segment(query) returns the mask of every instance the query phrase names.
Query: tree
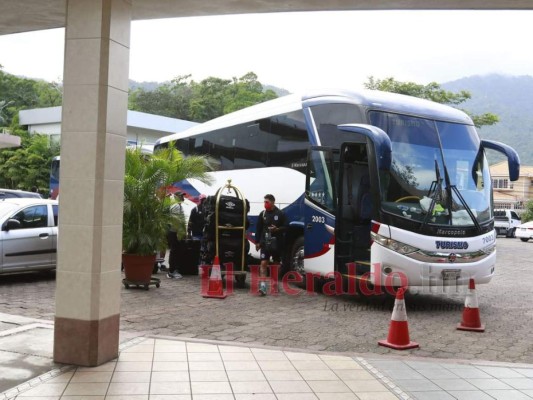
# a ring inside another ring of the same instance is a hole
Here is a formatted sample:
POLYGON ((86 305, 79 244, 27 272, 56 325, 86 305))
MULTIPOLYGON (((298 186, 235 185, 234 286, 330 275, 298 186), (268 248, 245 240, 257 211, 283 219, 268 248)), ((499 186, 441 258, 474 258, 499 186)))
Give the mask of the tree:
POLYGON ((35 185, 41 193, 48 193, 49 188, 50 168, 53 157, 59 155, 59 146, 54 144, 49 144, 49 136, 36 134, 32 135, 20 128, 11 133, 21 136, 21 147, 17 148, 11 148, 0 150, 0 187, 16 189, 29 190, 35 185))
POLYGON ((9 74, 2 71, 2 67, 0 64, 0 119, 1 117, 0 125, 5 126, 11 125, 13 118, 18 115, 18 110, 33 108, 59 106, 62 102, 62 92, 60 83, 51 83, 24 78, 9 74))
MULTIPOLYGON (((433 101, 441 104, 458 105, 471 98, 471 94, 468 91, 462 90, 456 93, 442 89, 438 83, 432 82, 426 85, 419 84, 412 82, 400 82, 391 77, 386 78, 382 80, 370 76, 364 86, 366 89, 377 90, 402 94, 425 99, 433 101)), ((466 110, 462 110, 471 117, 476 127, 487 126, 496 124, 499 120, 498 116, 492 113, 486 113, 479 115, 473 115, 466 110)))
POLYGON ((255 73, 250 72, 239 78, 235 77, 231 80, 214 77, 209 77, 199 82, 192 80, 190 75, 179 76, 170 82, 163 85, 152 91, 149 91, 139 88, 131 92, 129 98, 129 109, 199 122, 203 122, 240 109, 278 97, 273 90, 264 90, 255 73))
POLYGON ((9 102, 8 102, 5 100, 1 100, 0 103, 0 126, 3 126, 4 124, 7 120, 5 116, 4 115, 4 109, 12 103, 11 101, 9 102))
POLYGON ((8 127, 11 134, 21 136, 21 147, 14 149, 6 149, 0 150, 0 187, 28 190, 36 185, 41 193, 48 193, 50 169, 52 158, 59 154, 59 145, 51 143, 47 135, 30 135, 26 130, 19 126, 18 114, 19 110, 38 107, 49 107, 61 105, 62 101, 62 86, 58 83, 51 83, 22 78, 3 72, 0 64, 0 127, 8 127))
POLYGON ((215 118, 224 114, 224 110, 231 80, 226 80, 214 77, 210 77, 203 80, 198 84, 193 82, 193 91, 194 95, 190 105, 191 116, 193 121, 203 122, 215 118))
POLYGON ((173 212, 173 200, 167 196, 166 188, 176 182, 186 179, 197 179, 207 184, 211 183, 212 179, 207 173, 211 168, 206 157, 198 156, 184 157, 173 145, 160 150, 147 157, 139 147, 126 150, 124 189, 123 232, 123 250, 130 254, 153 255, 155 251, 166 247, 166 234, 169 224, 173 225, 179 233, 185 234, 185 223, 181 213, 173 212))
POLYGON ((35 85, 35 89, 38 95, 38 107, 51 107, 62 106, 63 86, 58 82, 53 81, 53 82, 36 81, 35 85))
POLYGON ((190 109, 190 104, 192 97, 192 91, 190 75, 184 75, 177 77, 170 82, 162 85, 152 91, 145 90, 141 88, 136 89, 129 94, 129 109, 159 115, 187 120, 191 120, 190 109))
POLYGON ((521 222, 524 223, 533 220, 533 200, 528 200, 525 206, 525 210, 521 215, 521 222))
POLYGON ((278 97, 276 93, 269 89, 264 91, 261 83, 257 80, 258 78, 256 74, 251 71, 239 79, 233 77, 233 82, 228 91, 227 95, 226 104, 224 108, 224 114, 239 110, 268 100, 274 99, 278 97))

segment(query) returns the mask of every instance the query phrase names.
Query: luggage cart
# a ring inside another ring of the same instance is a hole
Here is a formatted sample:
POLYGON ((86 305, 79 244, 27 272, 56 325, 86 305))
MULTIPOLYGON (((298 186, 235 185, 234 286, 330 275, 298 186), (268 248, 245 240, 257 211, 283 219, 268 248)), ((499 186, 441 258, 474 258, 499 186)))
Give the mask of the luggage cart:
MULTIPOLYGON (((241 232, 241 261, 239 269, 234 268, 233 271, 237 287, 244 287, 246 279, 246 262, 247 257, 246 246, 247 215, 248 211, 247 202, 245 198, 239 189, 231 183, 232 179, 229 179, 226 184, 217 191, 215 205, 215 256, 220 256, 220 236, 224 231, 241 232), (234 226, 220 225, 219 214, 219 202, 224 189, 227 189, 227 194, 235 193, 235 197, 243 203, 242 220, 242 224, 239 226, 234 226)), ((227 273, 223 269, 222 274, 227 273)), ((225 257, 218 257, 221 260, 225 257)))

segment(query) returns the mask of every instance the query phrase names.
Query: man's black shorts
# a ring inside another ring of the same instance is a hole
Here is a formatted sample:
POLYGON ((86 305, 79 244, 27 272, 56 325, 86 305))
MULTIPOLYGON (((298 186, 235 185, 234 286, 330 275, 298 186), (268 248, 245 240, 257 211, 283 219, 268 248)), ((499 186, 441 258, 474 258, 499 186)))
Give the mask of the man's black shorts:
POLYGON ((273 262, 277 262, 278 264, 281 260, 281 257, 279 253, 275 252, 276 253, 269 253, 267 252, 262 248, 261 247, 259 251, 260 255, 260 259, 261 261, 265 260, 269 261, 272 256, 272 258, 273 262))

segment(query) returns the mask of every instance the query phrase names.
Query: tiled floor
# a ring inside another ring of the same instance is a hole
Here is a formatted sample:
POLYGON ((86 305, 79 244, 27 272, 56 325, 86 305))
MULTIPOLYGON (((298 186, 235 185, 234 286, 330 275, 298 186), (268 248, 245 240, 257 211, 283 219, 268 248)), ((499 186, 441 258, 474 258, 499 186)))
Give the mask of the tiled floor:
POLYGON ((533 369, 529 368, 457 364, 456 363, 371 359, 367 361, 414 398, 420 400, 529 400, 533 399, 533 369))
POLYGON ((248 400, 305 400, 309 399, 334 400, 397 400, 397 396, 356 360, 349 357, 283 351, 158 339, 147 339, 123 350, 118 359, 95 368, 80 368, 60 375, 21 393, 17 398, 24 400, 98 400, 103 399, 126 400, 248 400))

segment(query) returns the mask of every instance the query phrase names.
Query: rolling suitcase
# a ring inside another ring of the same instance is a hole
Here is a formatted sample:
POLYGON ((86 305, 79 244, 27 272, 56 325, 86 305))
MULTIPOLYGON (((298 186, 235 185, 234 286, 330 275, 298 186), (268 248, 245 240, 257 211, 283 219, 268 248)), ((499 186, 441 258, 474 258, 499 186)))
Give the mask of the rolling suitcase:
POLYGON ((200 240, 178 240, 179 260, 178 269, 182 275, 198 275, 198 268, 200 261, 200 240))

